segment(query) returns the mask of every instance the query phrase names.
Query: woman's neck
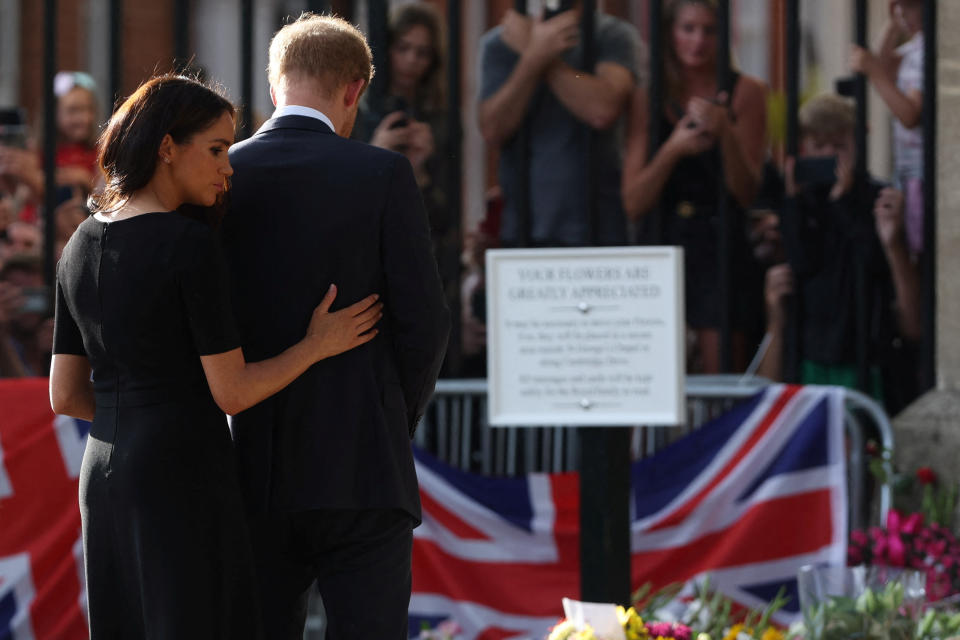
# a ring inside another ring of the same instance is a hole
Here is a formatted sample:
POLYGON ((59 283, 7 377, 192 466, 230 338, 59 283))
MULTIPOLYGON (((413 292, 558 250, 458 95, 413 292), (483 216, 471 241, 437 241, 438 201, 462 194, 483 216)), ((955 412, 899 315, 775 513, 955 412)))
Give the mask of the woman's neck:
POLYGON ((129 199, 116 209, 106 212, 101 212, 97 215, 106 220, 117 220, 129 218, 148 213, 177 210, 180 203, 169 194, 164 194, 158 191, 152 180, 146 187, 132 194, 129 199))
POLYGON ((681 71, 681 81, 684 89, 686 99, 694 96, 713 98, 717 92, 717 83, 715 66, 692 69, 688 68, 681 71))

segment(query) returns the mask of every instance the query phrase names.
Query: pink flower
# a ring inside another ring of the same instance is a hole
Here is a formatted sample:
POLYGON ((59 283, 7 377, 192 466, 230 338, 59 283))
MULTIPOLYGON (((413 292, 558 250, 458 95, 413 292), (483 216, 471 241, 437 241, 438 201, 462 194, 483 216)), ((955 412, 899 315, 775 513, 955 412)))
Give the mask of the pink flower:
POLYGON ((861 550, 855 547, 849 546, 847 554, 847 561, 849 566, 855 566, 863 563, 864 561, 863 554, 861 550))
POLYGON ((859 546, 867 546, 869 543, 869 539, 866 533, 862 530, 857 529, 851 532, 851 541, 855 544, 859 546))
POLYGON ((676 640, 691 640, 692 636, 692 630, 691 628, 681 624, 675 624, 673 628, 673 635, 676 640))
POLYGON ((671 637, 672 633, 672 624, 665 622, 649 622, 646 626, 650 634, 655 637, 660 636, 665 637, 663 638, 671 637))
POLYGON ((897 509, 892 509, 888 512, 887 521, 887 535, 902 533, 913 535, 922 529, 923 525, 923 516, 920 512, 911 514, 905 518, 897 509))

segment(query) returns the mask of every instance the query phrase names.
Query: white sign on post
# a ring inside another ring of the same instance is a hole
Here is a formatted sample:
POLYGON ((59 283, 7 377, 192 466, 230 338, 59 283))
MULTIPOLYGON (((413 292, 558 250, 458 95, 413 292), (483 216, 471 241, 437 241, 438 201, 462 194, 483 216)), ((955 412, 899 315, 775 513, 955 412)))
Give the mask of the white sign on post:
POLYGON ((683 423, 684 323, 682 250, 675 247, 622 247, 606 248, 489 250, 486 254, 486 275, 489 401, 489 424, 503 426, 571 425, 575 426, 677 425, 683 423))

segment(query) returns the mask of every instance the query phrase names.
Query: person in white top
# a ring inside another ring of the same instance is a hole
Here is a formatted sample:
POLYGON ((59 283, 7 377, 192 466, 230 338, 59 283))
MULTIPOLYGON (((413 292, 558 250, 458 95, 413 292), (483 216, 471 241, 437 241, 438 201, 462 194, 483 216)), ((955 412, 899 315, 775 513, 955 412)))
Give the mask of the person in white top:
POLYGON ((894 183, 905 195, 906 232, 910 250, 915 256, 923 250, 923 134, 922 126, 924 65, 923 14, 923 0, 889 0, 890 19, 883 32, 879 49, 876 54, 857 46, 853 47, 850 63, 852 70, 865 74, 894 116, 894 183))

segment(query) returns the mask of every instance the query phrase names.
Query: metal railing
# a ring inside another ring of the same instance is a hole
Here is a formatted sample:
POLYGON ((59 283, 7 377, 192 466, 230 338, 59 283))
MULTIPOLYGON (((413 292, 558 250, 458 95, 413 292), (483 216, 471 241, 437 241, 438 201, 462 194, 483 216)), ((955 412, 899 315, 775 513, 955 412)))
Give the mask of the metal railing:
MULTIPOLYGON (((483 379, 448 380, 439 380, 433 401, 415 436, 415 444, 454 467, 487 475, 514 475, 530 472, 561 472, 577 470, 578 462, 578 441, 576 429, 562 426, 525 427, 490 427, 487 421, 487 381, 483 379)), ((686 381, 687 421, 684 426, 670 428, 637 426, 632 430, 631 451, 633 459, 649 457, 669 444, 729 410, 734 404, 759 392, 770 383, 764 379, 733 376, 689 376, 686 381)), ((851 528, 861 528, 865 525, 862 507, 870 496, 866 496, 865 419, 874 427, 884 451, 892 457, 894 445, 893 431, 888 416, 876 401, 859 391, 844 388, 846 409, 844 422, 848 441, 848 488, 851 528)), ((879 522, 885 522, 887 513, 892 505, 892 489, 887 480, 879 485, 877 514, 879 522)))

